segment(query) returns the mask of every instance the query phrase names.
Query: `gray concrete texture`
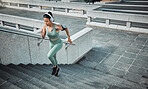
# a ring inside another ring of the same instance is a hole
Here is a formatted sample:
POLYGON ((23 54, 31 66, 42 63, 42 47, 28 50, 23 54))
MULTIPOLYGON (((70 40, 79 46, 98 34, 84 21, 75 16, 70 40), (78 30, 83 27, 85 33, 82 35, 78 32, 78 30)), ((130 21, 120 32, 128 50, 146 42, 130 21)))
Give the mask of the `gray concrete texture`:
MULTIPOLYGON (((138 84, 143 85, 148 87, 148 61, 148 35, 139 33, 129 32, 111 29, 105 28, 100 28, 92 27, 94 28, 93 31, 93 48, 87 55, 86 53, 85 57, 78 63, 86 67, 89 67, 93 69, 114 75, 115 77, 119 77, 138 84)), ((67 25, 70 30, 71 35, 72 34, 80 29, 85 27, 86 19, 69 17, 65 16, 55 15, 54 14, 56 22, 62 23, 67 25)), ((40 19, 42 19, 42 17, 41 17, 43 13, 35 12, 31 12, 27 11, 10 9, 6 8, 1 8, 0 11, 0 13, 10 14, 20 16, 31 18, 40 19)), ((113 85, 110 89, 117 89, 113 85)), ((117 88, 118 89, 123 89, 121 88, 117 88)))
MULTIPOLYGON (((65 25, 68 27, 70 34, 71 35, 72 35, 83 29, 86 27, 85 22, 86 24, 86 19, 71 17, 56 15, 54 13, 54 16, 55 22, 65 25)), ((0 13, 6 14, 19 16, 24 17, 30 18, 34 19, 43 20, 43 14, 45 13, 39 12, 34 12, 22 10, 15 9, 5 8, 0 8, 0 13)), ((62 38, 66 38, 67 37, 65 32, 61 32, 60 34, 62 38)))

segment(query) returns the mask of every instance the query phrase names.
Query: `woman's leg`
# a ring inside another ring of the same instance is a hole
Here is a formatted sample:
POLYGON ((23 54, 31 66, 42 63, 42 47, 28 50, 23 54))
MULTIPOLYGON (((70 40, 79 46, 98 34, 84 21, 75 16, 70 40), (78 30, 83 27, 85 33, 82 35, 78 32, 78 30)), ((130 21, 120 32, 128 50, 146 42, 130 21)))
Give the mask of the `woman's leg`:
POLYGON ((52 62, 53 66, 57 66, 56 53, 62 48, 63 44, 61 41, 60 43, 58 43, 54 45, 53 44, 49 52, 48 51, 48 55, 47 55, 51 62, 52 62))

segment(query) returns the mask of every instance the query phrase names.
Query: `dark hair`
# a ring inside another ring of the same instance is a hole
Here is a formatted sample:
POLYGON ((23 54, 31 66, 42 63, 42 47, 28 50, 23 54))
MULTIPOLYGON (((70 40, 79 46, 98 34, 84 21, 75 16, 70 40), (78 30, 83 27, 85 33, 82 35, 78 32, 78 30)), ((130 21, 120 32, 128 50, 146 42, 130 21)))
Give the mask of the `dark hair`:
MULTIPOLYGON (((44 13, 43 18, 49 18, 49 21, 51 17, 49 15, 45 14, 44 13)), ((48 12, 48 14, 49 14, 54 18, 51 12, 48 12)))

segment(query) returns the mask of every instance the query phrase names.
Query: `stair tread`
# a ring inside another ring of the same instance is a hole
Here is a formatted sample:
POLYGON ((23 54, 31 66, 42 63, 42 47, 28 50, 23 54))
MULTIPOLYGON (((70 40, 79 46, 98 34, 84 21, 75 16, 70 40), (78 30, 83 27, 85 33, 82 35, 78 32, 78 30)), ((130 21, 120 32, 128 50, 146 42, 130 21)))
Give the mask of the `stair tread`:
MULTIPOLYGON (((22 89, 9 82, 5 82, 4 84, 0 85, 0 89, 22 89)), ((1 80, 1 79, 0 78, 0 80, 1 80)), ((5 81, 5 80, 4 79, 4 81, 5 81)))
POLYGON ((11 65, 10 67, 14 66, 12 67, 15 68, 17 70, 21 70, 21 72, 25 73, 25 74, 30 76, 31 77, 33 78, 28 82, 35 85, 38 87, 43 88, 43 87, 46 88, 56 88, 56 87, 46 82, 40 80, 43 78, 44 78, 44 76, 37 74, 33 72, 24 68, 18 67, 20 66, 11 65), (35 74, 35 76, 33 75, 35 74))
MULTIPOLYGON (((82 74, 89 76, 87 77, 91 76, 89 77, 97 76, 95 78, 100 80, 98 81, 104 82, 106 84, 112 84, 110 85, 118 84, 120 86, 127 87, 125 86, 132 87, 134 88, 132 89, 138 89, 140 87, 144 87, 141 85, 137 85, 137 83, 132 83, 124 79, 116 77, 113 75, 102 73, 104 74, 101 73, 100 75, 100 72, 95 70, 93 70, 89 68, 83 67, 79 65, 72 65, 73 69, 74 68, 78 70, 83 70, 79 72, 81 73, 78 74, 82 74), (88 72, 85 72, 86 71, 88 72), (102 81, 103 80, 105 81, 102 81)), ((67 69, 69 67, 68 65, 67 69)), ((82 75, 78 75, 80 76, 82 75)))
POLYGON ((51 74, 52 66, 50 65, 35 65, 29 64, 31 65, 26 65, 20 64, 22 65, 16 65, 0 66, 1 77, 0 82, 1 83, 5 82, 9 82, 16 86, 17 87, 24 88, 28 88, 35 89, 36 87, 39 89, 39 88, 44 89, 52 88, 63 89, 76 89, 79 85, 79 89, 94 89, 99 88, 103 89, 103 88, 107 89, 111 89, 115 88, 120 89, 120 88, 133 89, 143 88, 144 89, 144 86, 136 83, 134 83, 125 79, 117 77, 113 75, 109 74, 107 74, 98 70, 95 70, 95 68, 89 68, 85 66, 79 65, 81 64, 63 65, 59 65, 60 69, 61 68, 59 77, 52 76, 51 74), (10 77, 14 77, 10 79, 9 79, 10 77), (32 88, 31 85, 34 85, 32 88), (25 84, 25 86, 22 85, 25 84), (11 80, 14 79, 16 80, 11 80), (16 74, 13 74, 14 73, 16 74))
MULTIPOLYGON (((65 86, 65 88, 71 89, 70 88, 74 88, 72 87, 72 83, 71 82, 68 82, 65 80, 64 75, 62 75, 58 77, 55 77, 55 76, 52 77, 50 79, 56 81, 57 82, 62 86, 65 86), (61 77, 62 76, 62 77, 61 77)), ((43 68, 43 65, 36 65, 35 67, 34 65, 28 65, 41 71, 46 73, 51 74, 51 69, 48 64, 46 68, 43 68), (50 73, 49 72, 50 71, 50 73)), ((61 71, 61 70, 60 70, 61 71)), ((75 88, 76 88, 76 87, 75 88)))
POLYGON ((65 89, 67 89, 70 88, 62 84, 60 84, 56 78, 56 77, 52 76, 51 73, 47 73, 43 71, 42 72, 39 70, 33 67, 30 66, 32 65, 28 66, 30 65, 24 66, 26 65, 19 65, 22 67, 30 70, 35 72, 40 75, 42 75, 47 78, 40 79, 42 80, 40 81, 44 81, 49 83, 55 87, 65 89), (56 79, 57 81, 54 80, 56 79), (56 82, 53 82, 54 81, 56 82))
POLYGON ((1 73, 0 78, 1 78, 17 86, 21 88, 24 88, 25 86, 25 89, 29 88, 34 89, 39 89, 39 88, 21 79, 8 73, 4 71, 0 70, 1 73), (22 87, 22 85, 23 85, 23 86, 22 87))
MULTIPOLYGON (((63 69, 63 67, 60 73, 60 76, 58 78, 59 82, 60 82, 69 87, 74 89, 78 87, 75 85, 79 85, 77 83, 81 84, 77 81, 76 80, 76 79, 72 77, 71 76, 66 74, 62 71, 63 69)), ((44 66, 42 66, 44 71, 48 71, 48 67, 44 66)), ((79 86, 80 89, 84 89, 84 87, 81 87, 79 86)), ((47 64, 47 66, 48 66, 48 65, 47 64)))
POLYGON ((7 82, 7 81, 0 78, 0 86, 5 83, 7 82))

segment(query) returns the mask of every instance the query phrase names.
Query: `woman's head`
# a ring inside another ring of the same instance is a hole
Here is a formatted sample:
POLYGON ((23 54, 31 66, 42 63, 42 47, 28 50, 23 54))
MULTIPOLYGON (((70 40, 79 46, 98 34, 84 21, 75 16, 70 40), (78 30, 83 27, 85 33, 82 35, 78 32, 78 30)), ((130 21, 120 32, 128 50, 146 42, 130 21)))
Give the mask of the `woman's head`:
POLYGON ((54 23, 54 19, 53 16, 51 12, 47 12, 49 13, 45 13, 43 16, 45 24, 48 25, 52 23, 53 21, 54 23))

